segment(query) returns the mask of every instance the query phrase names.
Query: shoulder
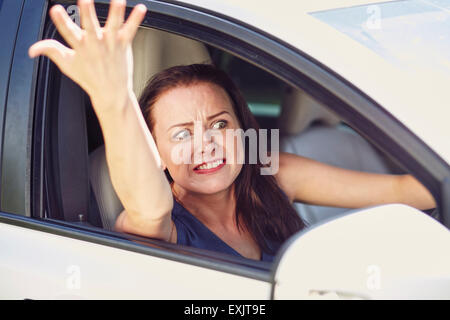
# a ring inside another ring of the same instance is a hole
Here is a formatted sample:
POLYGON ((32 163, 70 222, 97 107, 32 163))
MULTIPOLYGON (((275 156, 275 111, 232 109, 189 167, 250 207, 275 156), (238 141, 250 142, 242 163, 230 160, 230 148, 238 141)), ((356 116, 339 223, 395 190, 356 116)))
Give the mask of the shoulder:
POLYGON ((309 181, 310 183, 318 174, 326 169, 321 163, 305 157, 290 153, 280 152, 279 155, 279 167, 278 171, 275 175, 276 180, 281 188, 289 198, 291 202, 300 199, 300 196, 305 190, 304 184, 309 181))
POLYGON ((296 156, 296 155, 284 152, 279 152, 279 167, 277 172, 274 176, 279 186, 285 193, 288 197, 291 202, 295 201, 294 200, 295 194, 295 186, 293 185, 297 179, 296 180, 295 174, 293 177, 294 169, 298 166, 300 157, 296 156))

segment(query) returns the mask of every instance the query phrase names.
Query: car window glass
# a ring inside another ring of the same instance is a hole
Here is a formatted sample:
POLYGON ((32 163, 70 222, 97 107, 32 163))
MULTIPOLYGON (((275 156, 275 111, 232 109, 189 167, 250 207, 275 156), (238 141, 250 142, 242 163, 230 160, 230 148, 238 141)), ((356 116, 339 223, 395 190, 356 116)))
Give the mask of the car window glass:
POLYGON ((366 5, 311 13, 311 15, 343 33, 367 47, 391 63, 402 68, 430 68, 434 71, 443 72, 450 75, 450 0, 409 0, 382 3, 374 5, 366 5))

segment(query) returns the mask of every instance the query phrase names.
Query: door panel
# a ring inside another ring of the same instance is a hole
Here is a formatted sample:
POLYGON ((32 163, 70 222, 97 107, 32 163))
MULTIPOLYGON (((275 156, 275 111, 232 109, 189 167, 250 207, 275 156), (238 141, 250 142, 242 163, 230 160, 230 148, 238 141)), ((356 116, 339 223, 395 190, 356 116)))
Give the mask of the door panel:
POLYGON ((270 283, 187 264, 107 246, 7 224, 0 223, 0 295, 0 299, 68 299, 72 298, 93 299, 269 299, 271 290, 270 283))

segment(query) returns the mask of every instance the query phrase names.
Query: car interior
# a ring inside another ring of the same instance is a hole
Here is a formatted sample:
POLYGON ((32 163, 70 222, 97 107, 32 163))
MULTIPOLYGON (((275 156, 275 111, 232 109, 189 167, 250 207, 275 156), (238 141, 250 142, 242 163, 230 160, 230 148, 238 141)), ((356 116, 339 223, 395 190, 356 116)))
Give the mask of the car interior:
MULTIPOLYGON (((229 53, 197 41, 163 31, 142 27, 138 31, 133 43, 134 67, 134 90, 138 98, 150 77, 160 71, 174 65, 197 63, 213 63, 226 71, 242 90, 251 110, 262 128, 280 130, 280 151, 293 153, 347 169, 381 173, 401 173, 402 169, 341 120, 338 116, 312 98, 304 91, 291 87, 267 72, 229 53)), ((102 228, 113 231, 115 221, 123 207, 115 192, 110 179, 105 154, 102 132, 88 96, 72 81, 60 73, 55 66, 53 74, 54 84, 59 91, 59 95, 53 95, 47 115, 45 164, 46 168, 47 202, 47 218, 57 219, 102 228)), ((350 209, 313 206, 295 202, 295 208, 308 225, 313 225, 347 212, 350 209)))

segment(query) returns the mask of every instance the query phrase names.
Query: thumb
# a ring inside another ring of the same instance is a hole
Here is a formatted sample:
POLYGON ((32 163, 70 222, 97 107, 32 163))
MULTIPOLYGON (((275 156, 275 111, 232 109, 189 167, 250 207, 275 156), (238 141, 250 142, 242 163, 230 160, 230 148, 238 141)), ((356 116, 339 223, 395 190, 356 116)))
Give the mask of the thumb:
POLYGON ((59 42, 55 40, 50 39, 48 40, 42 40, 35 43, 29 48, 28 53, 31 58, 33 58, 42 55, 46 56, 56 64, 62 71, 67 63, 69 58, 74 54, 73 50, 66 47, 59 42))

